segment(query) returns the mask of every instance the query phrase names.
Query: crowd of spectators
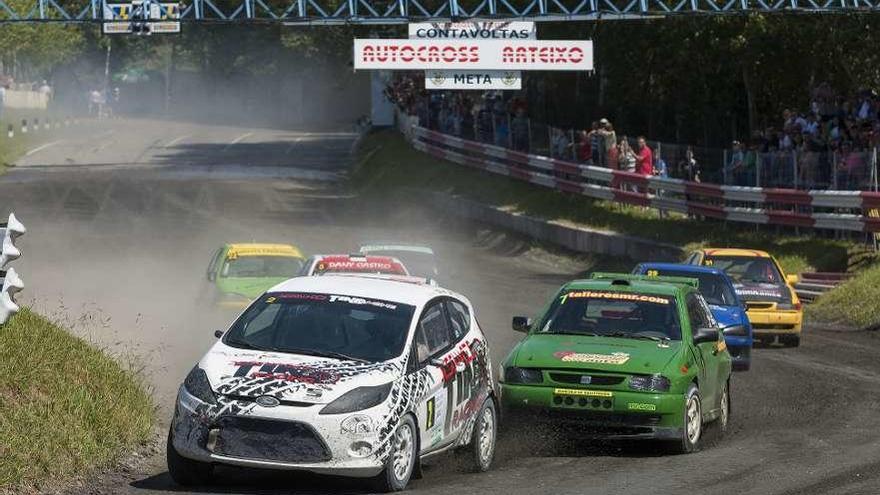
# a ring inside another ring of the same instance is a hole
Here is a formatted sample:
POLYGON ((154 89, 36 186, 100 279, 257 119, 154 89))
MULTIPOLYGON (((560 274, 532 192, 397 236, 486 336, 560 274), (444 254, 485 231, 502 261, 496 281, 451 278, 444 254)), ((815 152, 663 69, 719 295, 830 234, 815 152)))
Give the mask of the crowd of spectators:
MULTIPOLYGON (((528 103, 523 96, 512 96, 508 93, 487 91, 478 96, 471 92, 424 91, 422 81, 409 76, 397 78, 386 87, 386 96, 405 114, 416 117, 420 126, 466 139, 504 147, 523 152, 534 152, 532 123, 528 116, 528 103)), ((666 162, 648 144, 644 137, 637 137, 634 149, 626 136, 618 136, 612 124, 604 118, 593 123, 590 130, 568 131, 558 128, 549 127, 549 154, 554 157, 585 164, 602 166, 647 175, 669 176, 666 162)), ((682 160, 679 168, 687 178, 699 180, 699 169, 690 148, 686 160, 682 160)))
MULTIPOLYGON (((649 144, 643 136, 633 140, 618 133, 606 117, 592 123, 590 129, 572 130, 544 126, 530 121, 528 102, 519 94, 496 92, 455 92, 425 91, 421 80, 408 76, 396 78, 387 88, 387 95, 405 114, 416 116, 420 126, 468 139, 526 152, 547 153, 552 157, 646 175, 671 176, 701 182, 701 169, 692 146, 649 144), (669 168, 664 158, 674 165, 669 168)), ((708 180, 722 180, 728 184, 762 187, 868 189, 876 171, 877 150, 880 145, 880 96, 867 89, 850 96, 837 95, 826 82, 813 89, 809 110, 786 109, 779 124, 754 133, 746 142, 734 141, 730 150, 725 151, 721 168, 713 168, 708 180)), ((720 163, 722 159, 720 152, 710 163, 720 163)))
POLYGON ((780 124, 755 133, 745 142, 734 141, 725 168, 727 182, 732 184, 806 188, 829 187, 844 189, 856 189, 869 187, 876 150, 880 143, 880 97, 871 90, 862 90, 851 96, 837 95, 828 83, 822 83, 813 90, 808 110, 803 111, 793 108, 784 110, 780 124))

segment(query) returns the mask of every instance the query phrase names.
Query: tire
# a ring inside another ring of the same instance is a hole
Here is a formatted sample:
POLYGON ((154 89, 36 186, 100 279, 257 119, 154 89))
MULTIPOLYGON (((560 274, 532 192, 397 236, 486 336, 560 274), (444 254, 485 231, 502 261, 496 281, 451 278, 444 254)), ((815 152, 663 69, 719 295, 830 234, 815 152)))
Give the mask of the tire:
POLYGON ((401 491, 406 487, 413 473, 415 466, 418 462, 418 430, 411 416, 406 414, 389 440, 390 444, 390 452, 384 469, 375 479, 376 489, 382 493, 401 491))
POLYGON ((173 481, 177 484, 183 486, 190 486, 207 485, 211 483, 213 479, 213 464, 201 462, 189 459, 180 455, 173 446, 171 431, 169 431, 166 448, 166 460, 169 473, 173 481))
POLYGON ((781 344, 787 347, 799 347, 800 343, 800 335, 790 335, 786 336, 779 336, 780 345, 781 344))
POLYGON ((468 449, 471 457, 471 466, 474 472, 485 472, 489 470, 494 459, 495 449, 498 433, 498 418, 494 402, 492 397, 487 397, 476 418, 472 435, 471 442, 468 449))
POLYGON ((686 454, 695 452, 700 449, 703 430, 703 425, 702 402, 699 390, 695 384, 691 384, 685 396, 683 407, 683 420, 680 439, 674 442, 672 446, 673 453, 681 454, 686 454))
POLYGON ((725 383, 719 406, 720 408, 720 412, 718 418, 716 419, 716 423, 719 435, 722 436, 727 433, 729 425, 731 408, 730 391, 729 381, 725 383))

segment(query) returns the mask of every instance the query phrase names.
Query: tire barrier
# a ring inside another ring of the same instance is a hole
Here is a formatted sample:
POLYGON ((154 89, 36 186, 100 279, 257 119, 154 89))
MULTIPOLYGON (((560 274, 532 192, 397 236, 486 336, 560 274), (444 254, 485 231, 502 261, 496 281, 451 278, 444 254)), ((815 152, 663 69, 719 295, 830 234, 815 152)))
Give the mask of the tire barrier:
POLYGON ((411 132, 411 142, 416 149, 445 160, 557 190, 605 200, 681 213, 689 215, 743 223, 861 232, 880 232, 880 192, 837 190, 802 190, 719 185, 652 176, 569 162, 548 157, 523 153, 492 145, 470 141, 414 126, 411 132))
MULTIPOLYGON (((53 119, 46 117, 41 125, 39 117, 31 119, 23 118, 20 125, 20 133, 25 134, 42 130, 56 130, 73 125, 79 125, 81 121, 77 118, 72 118, 68 116, 63 119, 53 119)), ((15 126, 12 124, 8 124, 6 137, 11 139, 15 137, 15 126)), ((88 120, 83 121, 88 123, 88 120)))
POLYGON ((14 268, 5 268, 9 263, 19 258, 22 254, 15 244, 15 239, 27 232, 24 225, 16 219, 14 213, 10 213, 7 222, 0 224, 0 236, 2 236, 2 245, 0 245, 0 280, 2 280, 2 288, 0 288, 0 324, 4 323, 20 309, 15 301, 14 295, 23 289, 24 285, 14 268))

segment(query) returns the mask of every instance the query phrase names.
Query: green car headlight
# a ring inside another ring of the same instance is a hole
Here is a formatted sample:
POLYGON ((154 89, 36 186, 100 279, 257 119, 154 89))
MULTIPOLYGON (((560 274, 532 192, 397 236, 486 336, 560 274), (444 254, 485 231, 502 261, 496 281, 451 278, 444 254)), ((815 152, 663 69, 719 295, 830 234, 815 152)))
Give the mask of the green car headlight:
POLYGON ((671 384, 670 380, 660 375, 651 375, 649 376, 634 376, 630 378, 629 386, 632 390, 655 392, 665 392, 669 391, 671 384))
POLYGON ((513 384, 520 383, 528 384, 529 383, 539 383, 543 382, 543 376, 541 370, 536 369, 513 367, 506 367, 504 373, 504 382, 513 384))

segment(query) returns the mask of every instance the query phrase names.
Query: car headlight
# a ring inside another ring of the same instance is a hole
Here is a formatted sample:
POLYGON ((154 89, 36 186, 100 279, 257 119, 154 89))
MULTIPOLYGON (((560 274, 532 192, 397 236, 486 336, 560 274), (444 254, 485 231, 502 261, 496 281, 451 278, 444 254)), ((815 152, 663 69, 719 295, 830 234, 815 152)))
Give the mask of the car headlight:
POLYGON ((393 381, 385 384, 377 386, 367 386, 354 389, 344 394, 323 408, 318 414, 341 414, 364 410, 381 404, 388 396, 392 387, 393 381))
POLYGON ((191 395, 206 403, 217 404, 216 399, 205 371, 197 366, 195 366, 186 377, 183 385, 187 392, 191 395))
POLYGON ((516 384, 517 383, 539 383, 543 382, 543 376, 541 370, 515 367, 507 367, 504 371, 504 382, 516 384))
POLYGON ((651 391, 664 392, 669 391, 671 384, 670 380, 660 375, 653 375, 649 376, 634 376, 630 378, 629 387, 634 390, 643 391, 651 391))
POLYGON ((777 303, 776 309, 781 310, 801 310, 802 306, 800 303, 795 304, 789 303, 777 303))
POLYGON ((742 337, 748 336, 748 331, 744 325, 734 325, 732 326, 725 327, 722 331, 725 336, 744 336, 742 337))

